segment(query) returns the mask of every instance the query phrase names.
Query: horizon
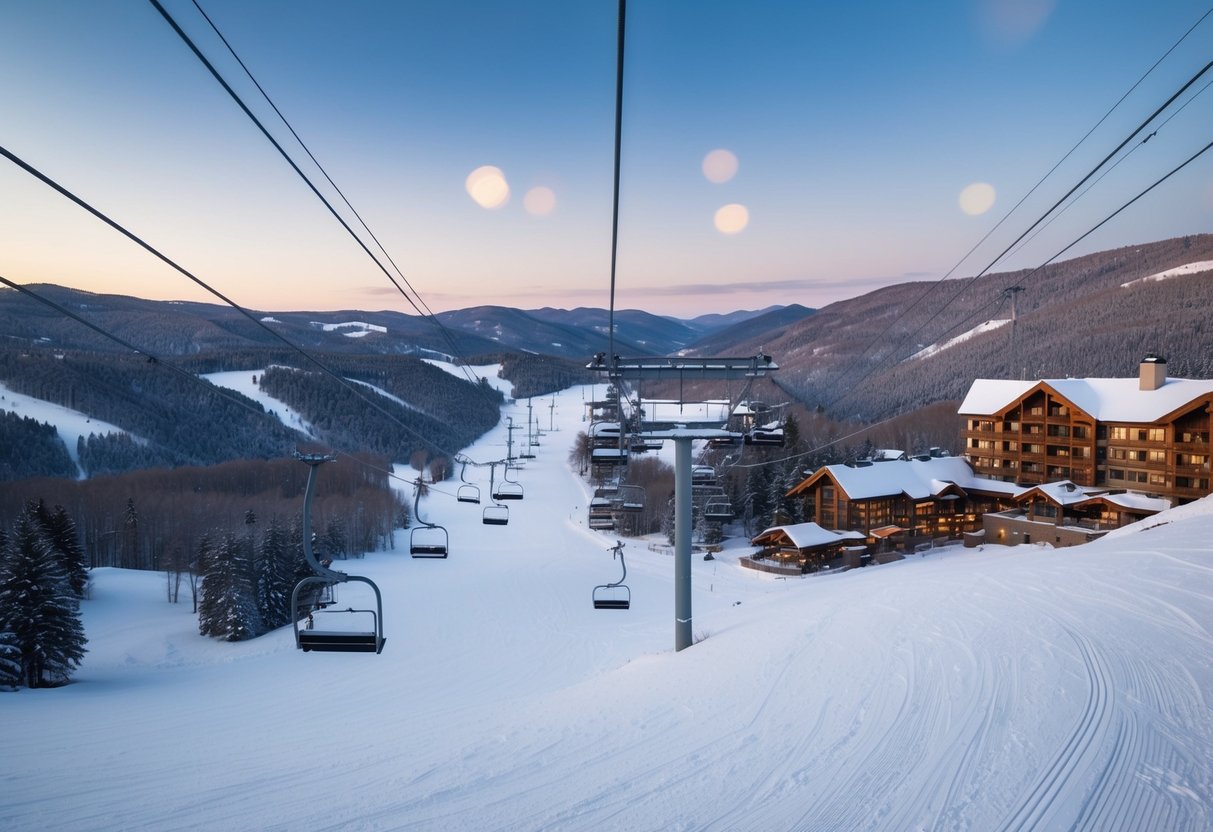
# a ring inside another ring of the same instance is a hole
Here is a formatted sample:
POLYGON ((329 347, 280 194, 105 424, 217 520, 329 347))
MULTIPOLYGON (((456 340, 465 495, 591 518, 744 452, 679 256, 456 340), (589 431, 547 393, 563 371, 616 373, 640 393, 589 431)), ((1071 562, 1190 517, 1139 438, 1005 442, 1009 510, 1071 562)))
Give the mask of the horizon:
MULTIPOLYGON (((1147 12, 1130 3, 982 0, 957 7, 906 8, 891 2, 857 9, 781 3, 742 8, 714 2, 632 5, 627 20, 616 307, 681 319, 794 304, 817 309, 895 283, 977 273, 1206 61, 1198 46, 1212 22, 1196 0, 1178 0, 1147 12), (1125 100, 1068 159, 1063 156, 1123 95, 1125 100), (1056 173, 1028 197, 1033 185, 1056 163, 1056 173)), ((543 0, 508 9, 472 3, 405 9, 386 2, 341 9, 317 2, 208 0, 205 10, 382 241, 426 306, 437 313, 491 304, 521 309, 608 307, 616 3, 565 5, 543 0)), ((151 6, 62 2, 10 7, 0 37, 0 67, 23 82, 0 89, 8 125, 0 144, 107 213, 246 308, 282 311, 413 310, 241 113, 151 6)), ((215 301, 7 161, 0 160, 0 275, 21 284, 45 283, 156 300, 215 301)), ((1197 91, 1183 98, 1090 189, 996 265, 994 272, 1037 267, 1194 151, 1213 104, 1197 91)), ((1208 231, 1213 225, 1213 165, 1203 157, 1077 246, 1069 256, 1208 231)), ((174 0, 166 8, 281 142, 287 134, 190 2, 174 0)))

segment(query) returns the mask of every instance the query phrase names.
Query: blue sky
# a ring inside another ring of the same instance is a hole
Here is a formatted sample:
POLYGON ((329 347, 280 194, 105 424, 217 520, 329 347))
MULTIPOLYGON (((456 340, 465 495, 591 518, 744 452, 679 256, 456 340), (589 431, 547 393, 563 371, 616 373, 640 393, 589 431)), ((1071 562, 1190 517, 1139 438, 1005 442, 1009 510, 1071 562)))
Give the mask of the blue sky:
MULTIPOLYGON (((949 271, 1207 9, 1206 0, 1143 3, 1076 0, 825 3, 632 0, 628 12, 617 306, 680 316, 796 302, 815 307, 908 279, 936 279, 949 271), (726 182, 708 182, 701 163, 716 148, 733 153, 738 169, 726 182), (994 203, 982 213, 965 213, 957 199, 973 183, 985 183, 994 203), (713 219, 724 205, 745 206, 745 227, 722 234, 713 219)), ((303 2, 199 0, 435 311, 491 303, 522 307, 608 305, 616 2, 303 2), (510 197, 490 210, 472 200, 465 182, 482 165, 502 171, 510 197)), ((248 121, 147 2, 0 1, 0 143, 107 212, 241 304, 264 309, 412 309, 248 121)), ((47 282, 164 299, 213 299, 7 162, 0 162, 0 274, 19 283, 47 282)), ((982 268, 1210 58, 1211 16, 1143 82, 1077 152, 955 272, 964 277, 982 268)), ((998 270, 1036 266, 1209 140, 1213 95, 1206 92, 998 270)), ((1213 160, 1204 157, 1075 249, 1078 253, 1213 229, 1213 160)), ((188 0, 164 4, 285 144, 287 137, 188 0)))

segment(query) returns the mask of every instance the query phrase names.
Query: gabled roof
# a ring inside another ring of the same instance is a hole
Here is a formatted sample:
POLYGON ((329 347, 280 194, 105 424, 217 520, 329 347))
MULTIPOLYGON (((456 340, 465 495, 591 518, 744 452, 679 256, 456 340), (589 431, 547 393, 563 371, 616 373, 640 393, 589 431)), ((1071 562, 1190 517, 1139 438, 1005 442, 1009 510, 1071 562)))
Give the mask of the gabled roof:
POLYGON ((830 477, 850 500, 864 500, 903 494, 912 499, 926 499, 956 492, 958 486, 962 491, 976 491, 1013 496, 1024 490, 1015 484, 979 477, 974 474, 967 461, 959 457, 933 457, 926 459, 912 459, 904 461, 893 461, 858 467, 831 465, 823 467, 789 491, 789 495, 800 494, 824 477, 830 477))
POLYGON ((1126 510, 1142 513, 1156 513, 1171 508, 1171 502, 1166 499, 1133 492, 1126 492, 1114 494, 1101 494, 1090 497, 1080 505, 1086 505, 1097 502, 1105 502, 1126 510))
POLYGON ((760 545, 771 543, 789 542, 798 549, 805 549, 822 547, 852 539, 863 539, 864 535, 853 532, 839 533, 827 530, 812 521, 798 524, 770 527, 752 539, 752 545, 760 545))
POLYGON ((1054 482, 1037 485, 1027 489, 1015 498, 1020 501, 1027 501, 1038 496, 1042 497, 1047 501, 1062 507, 1075 506, 1091 499, 1091 494, 1069 480, 1063 480, 1054 482))
POLYGON ((1213 396, 1213 380, 1198 380, 1171 378, 1156 390, 1140 391, 1138 377, 1126 378, 1050 379, 1032 381, 978 379, 973 382, 968 393, 958 409, 958 414, 976 416, 999 414, 1038 385, 1049 389, 1097 420, 1103 422, 1154 423, 1203 398, 1213 396))

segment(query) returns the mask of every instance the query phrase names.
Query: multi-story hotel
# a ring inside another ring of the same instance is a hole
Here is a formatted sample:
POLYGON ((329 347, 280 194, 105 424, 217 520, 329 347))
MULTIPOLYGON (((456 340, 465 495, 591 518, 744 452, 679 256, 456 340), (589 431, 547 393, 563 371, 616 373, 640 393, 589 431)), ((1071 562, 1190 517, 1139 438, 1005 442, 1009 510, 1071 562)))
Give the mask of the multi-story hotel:
POLYGON ((1137 378, 1055 379, 1027 381, 977 379, 957 412, 965 419, 964 452, 978 474, 1026 485, 1068 480, 1078 485, 1145 492, 1182 504, 1209 494, 1213 404, 1213 380, 1167 379, 1165 359, 1149 355, 1142 361, 1137 378))

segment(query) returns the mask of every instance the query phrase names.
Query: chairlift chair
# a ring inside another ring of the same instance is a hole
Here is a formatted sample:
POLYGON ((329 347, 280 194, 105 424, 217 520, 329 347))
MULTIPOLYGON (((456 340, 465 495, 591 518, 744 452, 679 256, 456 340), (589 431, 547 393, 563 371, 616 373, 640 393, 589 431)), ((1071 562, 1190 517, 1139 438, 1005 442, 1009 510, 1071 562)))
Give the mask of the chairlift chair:
POLYGON ((297 646, 305 652, 355 652, 380 653, 386 640, 382 635, 379 610, 373 609, 351 609, 322 609, 309 612, 301 617, 306 623, 303 629, 299 627, 300 614, 296 612, 295 631, 297 646), (345 629, 341 628, 327 629, 315 626, 315 617, 323 615, 342 615, 352 614, 362 617, 362 626, 357 629, 345 629), (369 616, 369 628, 365 623, 369 616))
POLYGON ((481 504, 480 491, 479 487, 467 481, 465 475, 467 463, 467 459, 463 459, 460 475, 461 479, 461 484, 457 490, 456 497, 458 502, 481 504))
POLYGON ((733 519, 734 513, 730 502, 726 499, 713 498, 708 501, 704 508, 703 515, 706 520, 714 522, 727 522, 733 519))
POLYGON ((495 484, 495 469, 498 462, 490 463, 490 495, 495 502, 491 505, 485 507, 482 513, 482 523, 486 525, 507 525, 509 520, 509 507, 498 502, 498 490, 495 484))
POLYGON ((422 489, 422 484, 420 476, 415 482, 414 518, 420 525, 413 528, 410 535, 410 555, 415 558, 444 558, 448 557, 449 535, 445 527, 425 520, 420 513, 419 503, 422 489))
POLYGON ((618 540, 616 546, 612 547, 613 556, 619 559, 622 569, 621 578, 615 582, 597 586, 592 590, 592 601, 594 609, 616 609, 625 610, 630 608, 630 590, 624 583, 626 576, 626 565, 624 561, 622 549, 624 544, 618 540))
POLYGON ((629 513, 638 513, 644 510, 646 494, 642 486, 635 485, 624 485, 620 487, 619 510, 629 513))
POLYGON ((745 439, 747 444, 766 446, 784 446, 784 430, 780 427, 767 427, 756 427, 750 430, 745 439))
POLYGON ((509 520, 509 511, 508 506, 495 503, 484 508, 482 515, 482 522, 486 525, 507 525, 509 520))
POLYGON ((333 570, 319 563, 314 556, 311 537, 311 504, 319 465, 333 458, 321 455, 300 455, 296 457, 310 466, 304 498, 303 519, 303 549, 305 558, 314 573, 299 580, 292 589, 291 606, 296 646, 305 652, 352 652, 381 653, 385 643, 382 596, 376 584, 368 578, 333 570), (357 609, 351 607, 344 610, 330 608, 318 600, 326 597, 333 599, 335 583, 359 582, 367 584, 374 593, 375 608, 357 609), (363 626, 357 629, 319 629, 314 626, 317 614, 354 615, 363 626), (308 589, 318 585, 319 591, 313 594, 308 589), (301 598, 306 600, 305 606, 301 608, 301 598), (300 629, 300 619, 307 621, 300 629), (364 626, 368 618, 370 626, 364 626))

